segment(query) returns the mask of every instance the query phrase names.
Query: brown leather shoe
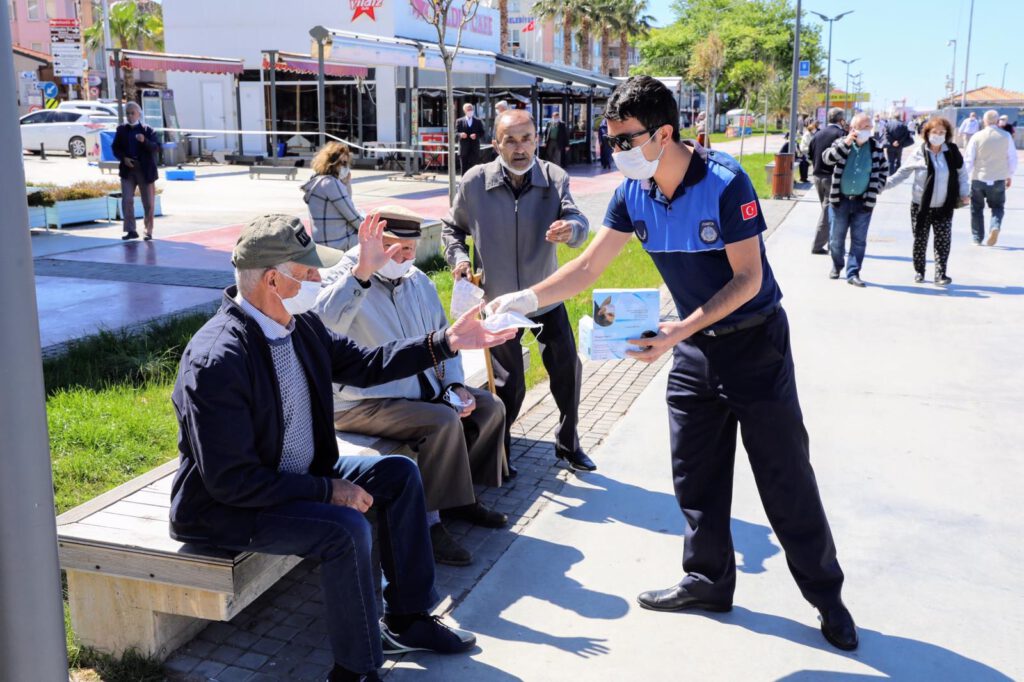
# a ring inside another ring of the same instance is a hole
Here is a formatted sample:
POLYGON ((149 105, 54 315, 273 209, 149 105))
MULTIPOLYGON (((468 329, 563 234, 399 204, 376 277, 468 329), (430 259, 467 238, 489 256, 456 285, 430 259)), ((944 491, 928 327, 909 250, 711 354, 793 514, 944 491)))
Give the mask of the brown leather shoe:
POLYGON ((430 526, 430 534, 435 562, 441 564, 455 566, 466 566, 472 563, 472 554, 460 545, 448 532, 442 522, 430 526))
POLYGON ((441 511, 442 518, 449 519, 462 520, 477 526, 492 528, 504 528, 508 523, 508 518, 505 514, 490 509, 477 501, 469 505, 447 509, 441 511))

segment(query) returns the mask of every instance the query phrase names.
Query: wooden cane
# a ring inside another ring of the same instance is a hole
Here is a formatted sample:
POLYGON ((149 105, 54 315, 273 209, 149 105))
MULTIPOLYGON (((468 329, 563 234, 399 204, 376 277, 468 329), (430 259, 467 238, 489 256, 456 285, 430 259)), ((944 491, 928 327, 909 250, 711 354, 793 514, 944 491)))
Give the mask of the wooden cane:
MULTIPOLYGON (((496 395, 496 387, 491 353, 490 348, 484 348, 484 355, 488 386, 489 392, 496 395)), ((502 478, 508 478, 510 471, 510 453, 506 452, 502 464, 502 478)), ((483 270, 478 270, 474 273, 469 274, 468 278, 471 283, 479 287, 482 281, 483 275, 483 270)))

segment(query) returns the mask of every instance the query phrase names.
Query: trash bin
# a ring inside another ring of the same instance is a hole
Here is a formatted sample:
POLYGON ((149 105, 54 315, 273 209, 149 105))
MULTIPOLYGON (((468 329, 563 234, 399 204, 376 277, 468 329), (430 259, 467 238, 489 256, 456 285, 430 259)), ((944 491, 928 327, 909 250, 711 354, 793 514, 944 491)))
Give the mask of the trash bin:
POLYGON ((765 165, 765 170, 766 176, 765 182, 769 189, 772 185, 775 168, 775 163, 773 161, 765 165))
POLYGON ((277 142, 277 152, 276 154, 278 158, 283 158, 286 154, 286 142, 277 142))
POLYGON ((794 157, 790 154, 775 154, 774 171, 771 176, 771 194, 774 199, 789 198, 793 193, 793 165, 794 157))

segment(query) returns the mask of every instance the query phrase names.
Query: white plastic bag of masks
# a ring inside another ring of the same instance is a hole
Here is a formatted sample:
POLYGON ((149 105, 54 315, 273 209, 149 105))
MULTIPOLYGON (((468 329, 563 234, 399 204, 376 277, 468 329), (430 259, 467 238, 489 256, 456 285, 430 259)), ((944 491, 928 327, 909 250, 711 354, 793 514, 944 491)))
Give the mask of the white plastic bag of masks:
POLYGON ((450 309, 452 317, 457 319, 480 303, 484 296, 484 291, 470 282, 466 277, 455 281, 452 292, 451 303, 450 309))
POLYGON ((517 328, 541 328, 541 324, 517 312, 509 311, 490 316, 484 319, 481 324, 487 330, 496 333, 505 330, 517 328))

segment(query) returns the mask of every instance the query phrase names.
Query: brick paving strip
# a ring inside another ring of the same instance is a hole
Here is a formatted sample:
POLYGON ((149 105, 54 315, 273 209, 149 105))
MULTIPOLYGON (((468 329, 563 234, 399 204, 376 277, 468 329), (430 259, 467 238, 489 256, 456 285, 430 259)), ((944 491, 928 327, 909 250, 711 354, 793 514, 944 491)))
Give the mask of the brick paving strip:
MULTIPOLYGON (((171 655, 164 665, 168 679, 178 682, 255 682, 324 680, 333 663, 326 632, 317 565, 304 561, 232 621, 212 623, 197 638, 171 655)), ((509 515, 510 527, 498 530, 474 527, 460 521, 447 524, 454 537, 475 556, 472 566, 461 568, 436 565, 436 588, 443 598, 434 613, 448 613, 457 607, 521 533, 560 490, 572 472, 555 461, 553 435, 559 414, 545 382, 528 392, 521 416, 513 428, 512 459, 520 474, 502 488, 477 488, 480 499, 487 505, 509 515)), ((592 453, 670 358, 667 354, 649 366, 633 361, 585 362, 581 394, 579 431, 582 448, 592 453)), ((662 286, 662 319, 675 319, 674 305, 662 286)), ((386 674, 400 657, 388 657, 382 673, 386 674)))

